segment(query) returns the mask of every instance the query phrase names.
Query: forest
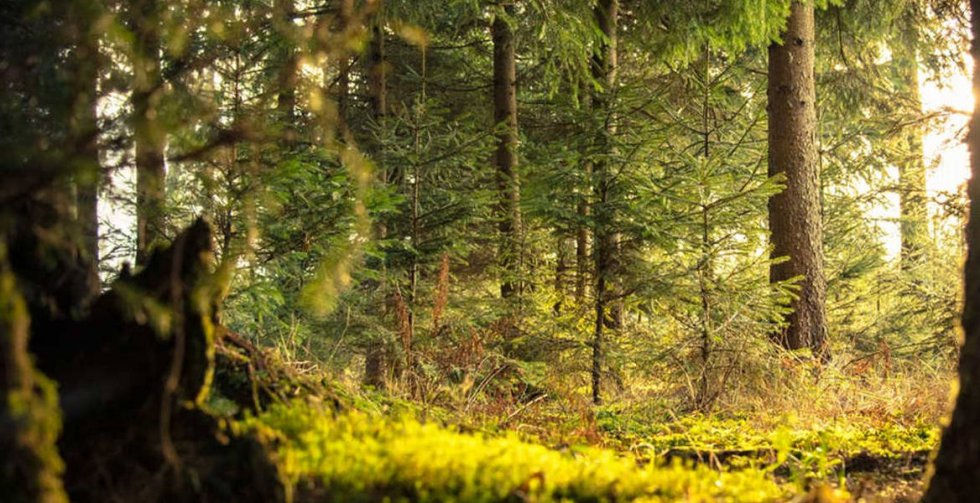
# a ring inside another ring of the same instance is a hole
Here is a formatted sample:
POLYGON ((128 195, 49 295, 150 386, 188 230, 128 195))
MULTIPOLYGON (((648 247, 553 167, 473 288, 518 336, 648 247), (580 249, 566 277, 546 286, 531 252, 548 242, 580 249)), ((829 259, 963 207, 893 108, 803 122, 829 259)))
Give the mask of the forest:
POLYGON ((980 0, 31 0, 3 0, 0 17, 0 500, 12 502, 627 502, 974 502, 980 493, 980 152, 979 108, 980 0))

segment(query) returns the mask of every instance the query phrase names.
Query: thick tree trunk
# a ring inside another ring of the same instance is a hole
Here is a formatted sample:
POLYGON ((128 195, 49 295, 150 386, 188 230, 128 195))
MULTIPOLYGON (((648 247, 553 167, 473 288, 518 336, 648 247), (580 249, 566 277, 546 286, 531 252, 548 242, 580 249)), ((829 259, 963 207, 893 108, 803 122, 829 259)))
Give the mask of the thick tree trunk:
MULTIPOLYGON (((923 499, 924 503, 963 503, 976 501, 977 483, 980 478, 980 122, 980 99, 975 105, 968 138, 972 177, 967 184, 970 202, 969 217, 966 230, 967 256, 965 267, 965 291, 962 324, 964 339, 959 362, 959 390, 952 416, 941 437, 941 444, 935 460, 933 474, 923 499)), ((972 31, 971 54, 975 60, 980 61, 980 0, 971 0, 972 31)), ((973 95, 980 95, 980 65, 973 65, 973 95)))
POLYGON ((602 404, 602 373, 604 361, 604 328, 616 326, 617 310, 614 306, 612 285, 617 263, 618 238, 613 227, 614 216, 610 204, 610 195, 613 183, 608 157, 612 150, 612 136, 615 132, 613 123, 611 97, 616 81, 617 59, 617 48, 618 0, 600 0, 594 10, 595 20, 605 39, 596 49, 592 64, 593 77, 604 87, 592 96, 593 114, 603 120, 596 139, 598 155, 593 164, 593 173, 596 180, 595 185, 594 250, 596 283, 595 292, 595 320, 592 347, 592 401, 597 405, 602 404))
POLYGON ((785 191, 771 197, 768 204, 773 258, 788 257, 786 261, 771 265, 770 276, 773 283, 802 277, 798 299, 793 302, 787 325, 777 336, 778 342, 790 349, 808 347, 821 358, 828 358, 825 313, 826 284, 823 272, 822 233, 818 155, 816 143, 816 121, 814 67, 814 48, 815 38, 813 5, 794 0, 782 44, 769 46, 768 112, 769 116, 769 176, 784 175, 785 191))
POLYGON ((165 132, 158 120, 158 106, 163 90, 160 68, 160 8, 156 0, 138 0, 130 7, 134 10, 131 21, 135 35, 134 48, 134 82, 132 98, 133 110, 133 128, 136 158, 137 194, 137 233, 136 264, 145 264, 152 246, 163 239, 164 231, 163 217, 165 194, 165 164, 164 160, 165 132))
MULTIPOLYGON (((520 292, 520 265, 522 222, 520 207, 520 185, 517 154, 518 138, 516 87, 516 67, 513 29, 506 20, 497 15, 492 25, 493 55, 493 90, 495 133, 497 144, 494 160, 499 188, 499 231, 501 236, 500 261, 503 277, 501 285, 501 297, 508 298, 520 292)), ((509 16, 513 16, 513 5, 504 8, 509 16)))

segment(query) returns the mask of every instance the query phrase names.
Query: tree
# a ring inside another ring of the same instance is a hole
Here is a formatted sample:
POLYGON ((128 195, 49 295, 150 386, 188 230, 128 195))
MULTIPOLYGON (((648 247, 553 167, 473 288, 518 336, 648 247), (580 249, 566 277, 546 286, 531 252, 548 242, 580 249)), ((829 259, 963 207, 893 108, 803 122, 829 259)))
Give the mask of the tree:
POLYGON ((613 287, 618 266, 618 236, 615 230, 612 199, 615 191, 615 178, 611 170, 612 144, 615 129, 611 100, 615 91, 617 70, 617 36, 619 9, 619 0, 602 0, 595 6, 594 17, 603 37, 595 51, 593 59, 593 77, 601 87, 592 97, 593 112, 601 123, 596 139, 598 154, 592 168, 595 181, 594 208, 595 213, 593 234, 595 242, 594 248, 595 272, 595 319, 592 344, 592 400, 597 405, 602 403, 601 380, 603 361, 604 328, 621 326, 621 310, 617 312, 612 306, 616 294, 613 287))
POLYGON ((70 149, 73 153, 76 193, 76 216, 81 232, 82 248, 86 258, 92 265, 93 292, 98 291, 99 281, 97 270, 99 257, 98 208, 98 192, 102 176, 98 146, 99 132, 97 120, 98 80, 101 59, 99 53, 99 33, 96 27, 99 18, 102 14, 99 2, 91 0, 71 3, 70 19, 75 20, 70 26, 70 34, 74 45, 71 58, 72 81, 74 85, 72 92, 74 99, 69 116, 70 140, 70 149))
POLYGON ((165 165, 165 152, 166 132, 160 121, 161 110, 159 106, 164 93, 160 64, 161 38, 160 34, 161 8, 157 0, 135 0, 128 7, 129 24, 134 36, 132 51, 133 78, 132 101, 132 124, 135 147, 135 161, 137 182, 137 231, 136 264, 145 264, 151 247, 164 238, 165 165))
POLYGON ((785 176, 786 189, 769 199, 769 218, 774 257, 786 257, 785 261, 772 263, 770 276, 773 283, 801 277, 799 296, 792 304, 793 311, 788 317, 787 324, 777 335, 778 342, 789 349, 809 348, 823 359, 829 357, 825 311, 826 284, 823 274, 822 232, 818 157, 816 141, 816 100, 814 74, 814 47, 815 37, 813 4, 794 1, 781 42, 769 46, 768 108, 769 112, 769 176, 785 176))
MULTIPOLYGON (((370 20, 371 39, 367 48, 366 67, 363 72, 367 76, 370 107, 370 114, 382 140, 377 143, 374 157, 379 169, 379 184, 386 189, 389 182, 388 171, 385 165, 385 157, 383 139, 386 134, 387 92, 384 19, 383 0, 379 0, 377 10, 370 20)), ((369 342, 365 357, 364 382, 380 390, 385 384, 386 367, 385 352, 386 340, 379 338, 369 342)), ((385 220, 386 216, 375 217, 375 238, 380 242, 384 242, 388 234, 388 227, 385 220)), ((388 297, 386 285, 386 278, 382 277, 378 283, 381 288, 381 308, 382 318, 387 313, 388 297)))
MULTIPOLYGON (((921 262, 928 247, 929 229, 926 187, 927 174, 923 148, 923 138, 924 130, 921 119, 913 115, 910 124, 906 126, 904 133, 904 158, 898 162, 901 254, 900 258, 902 270, 909 271, 914 269, 915 264, 921 262)), ((901 87, 907 97, 908 105, 917 115, 921 110, 922 104, 919 88, 919 62, 914 52, 907 57, 895 56, 901 87)))
POLYGON ((275 89, 278 94, 276 108, 279 120, 283 123, 285 139, 292 142, 293 131, 295 127, 296 89, 298 80, 299 62, 297 51, 295 47, 296 42, 293 37, 294 27, 292 20, 294 5, 292 0, 275 0, 274 7, 274 16, 275 28, 279 37, 278 58, 279 65, 275 89))
MULTIPOLYGON (((967 141, 970 151, 970 165, 972 176, 968 182, 969 216, 966 228, 967 254, 964 277, 965 281, 964 301, 961 321, 964 337, 958 368, 959 380, 958 393, 951 419, 942 434, 940 447, 934 462, 933 473, 922 501, 929 503, 954 503, 975 501, 977 478, 980 474, 980 378, 980 101, 975 103, 967 141)), ((970 0, 972 35, 970 53, 975 61, 980 61, 980 0, 970 0)), ((980 65, 973 65, 973 93, 980 96, 980 65)))
POLYGON ((494 161, 496 167, 500 201, 499 205, 500 263, 504 277, 500 289, 502 298, 509 298, 521 292, 521 244, 522 224, 520 204, 520 183, 517 151, 519 142, 517 116, 515 39, 511 24, 514 13, 514 5, 509 3, 499 10, 493 20, 491 28, 493 44, 493 93, 496 146, 494 161))

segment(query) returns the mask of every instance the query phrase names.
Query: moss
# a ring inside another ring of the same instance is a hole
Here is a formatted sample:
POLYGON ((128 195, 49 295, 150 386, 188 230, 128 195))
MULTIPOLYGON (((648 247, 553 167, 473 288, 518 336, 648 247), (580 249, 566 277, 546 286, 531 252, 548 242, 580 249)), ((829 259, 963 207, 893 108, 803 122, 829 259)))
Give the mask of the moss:
POLYGON ((60 480, 65 467, 55 446, 61 429, 61 420, 55 384, 34 368, 27 350, 28 329, 29 319, 24 301, 17 288, 15 279, 7 264, 5 250, 0 243, 0 372, 2 400, 0 404, 0 449, 4 458, 0 465, 0 492, 6 501, 54 503, 68 501, 60 480))
POLYGON ((704 501, 736 498, 740 501, 782 501, 789 496, 788 489, 774 481, 765 471, 751 468, 734 472, 716 471, 704 466, 694 467, 675 462, 664 465, 639 465, 635 459, 606 449, 590 448, 558 450, 521 440, 512 433, 493 437, 432 423, 423 423, 408 417, 390 418, 353 411, 337 414, 318 405, 294 403, 273 406, 263 415, 243 421, 238 427, 279 439, 279 467, 284 480, 321 498, 336 501, 545 501, 556 500, 601 501, 624 500, 661 501, 671 500, 704 501))
POLYGON ((746 418, 693 415, 667 421, 643 421, 608 410, 598 415, 599 427, 608 435, 617 439, 621 448, 636 451, 649 458, 675 457, 703 460, 720 460, 727 465, 778 466, 803 479, 826 478, 848 468, 848 461, 855 458, 873 458, 881 460, 896 460, 932 450, 938 442, 939 429, 937 425, 917 424, 908 425, 871 423, 852 417, 816 424, 805 424, 792 417, 783 418, 774 425, 760 425, 746 418))

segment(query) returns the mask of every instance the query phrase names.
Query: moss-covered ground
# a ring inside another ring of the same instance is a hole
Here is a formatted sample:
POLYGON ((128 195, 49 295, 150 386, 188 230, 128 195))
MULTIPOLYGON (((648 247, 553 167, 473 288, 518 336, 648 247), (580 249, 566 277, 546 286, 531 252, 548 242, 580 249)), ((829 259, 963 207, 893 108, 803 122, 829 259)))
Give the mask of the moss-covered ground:
POLYGON ((442 409, 421 412, 406 404, 378 405, 362 398, 360 404, 338 408, 335 403, 301 400, 274 406, 237 424, 237 428, 256 432, 274 446, 282 479, 294 501, 759 501, 899 501, 915 496, 928 454, 937 441, 938 429, 924 424, 876 426, 868 422, 843 419, 816 426, 790 417, 762 422, 748 418, 696 415, 646 422, 614 409, 599 409, 594 419, 598 437, 577 444, 557 443, 510 429, 467 426, 442 409))

